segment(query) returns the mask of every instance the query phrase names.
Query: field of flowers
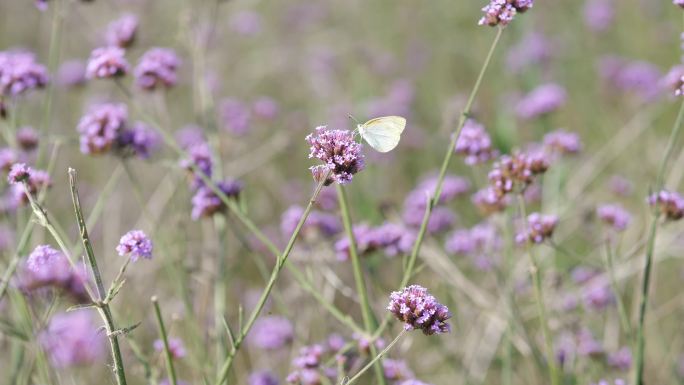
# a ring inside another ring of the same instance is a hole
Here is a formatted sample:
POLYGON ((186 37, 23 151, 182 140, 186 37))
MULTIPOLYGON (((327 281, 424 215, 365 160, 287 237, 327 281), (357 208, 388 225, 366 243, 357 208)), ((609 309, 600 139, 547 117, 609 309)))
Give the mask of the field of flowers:
POLYGON ((684 134, 684 0, 483 1, 185 0, 1 0, 0 11, 0 384, 317 385, 684 385, 684 263, 684 134))

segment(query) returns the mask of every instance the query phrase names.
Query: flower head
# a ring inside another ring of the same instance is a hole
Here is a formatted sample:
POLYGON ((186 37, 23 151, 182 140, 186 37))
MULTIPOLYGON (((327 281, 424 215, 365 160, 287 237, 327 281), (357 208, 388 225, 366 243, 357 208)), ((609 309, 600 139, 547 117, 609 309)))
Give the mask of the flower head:
POLYGON ((632 354, 630 348, 625 346, 614 352, 609 354, 608 353, 607 362, 609 366, 619 370, 626 371, 630 369, 632 365, 632 354))
POLYGON ((31 168, 26 165, 27 164, 21 163, 16 163, 11 166, 8 176, 8 182, 11 184, 17 184, 28 180, 32 172, 31 168))
POLYGON ((152 257, 153 246, 152 242, 142 230, 132 230, 122 236, 116 250, 120 256, 130 255, 131 260, 134 262, 140 258, 151 259, 152 257))
POLYGON ((177 69, 180 65, 180 59, 172 49, 164 48, 151 48, 140 59, 134 71, 136 82, 138 86, 145 90, 151 91, 159 87, 169 88, 175 85, 177 81, 177 69))
POLYGON ((127 14, 120 18, 111 22, 107 27, 106 34, 106 41, 109 46, 115 46, 123 48, 126 48, 132 45, 135 39, 139 23, 137 15, 127 14))
POLYGON ((554 152, 562 154, 573 154, 578 152, 582 149, 582 144, 578 135, 575 133, 563 130, 556 130, 545 135, 543 141, 545 146, 554 152))
POLYGON ((602 32, 608 29, 611 25, 614 19, 615 13, 615 6, 613 0, 589 0, 585 3, 584 10, 584 20, 586 25, 592 30, 596 32, 602 32))
POLYGON ((142 159, 147 159, 158 145, 159 143, 159 137, 155 130, 144 123, 140 122, 134 122, 131 126, 121 129, 116 139, 116 151, 123 156, 127 156, 132 155, 142 159))
POLYGON ((17 96, 29 90, 45 87, 48 81, 48 73, 46 68, 42 65, 37 63, 33 54, 29 52, 19 51, 0 51, 0 95, 11 96, 17 96))
POLYGON ((534 181, 533 176, 537 173, 545 171, 548 166, 546 159, 543 157, 532 157, 522 153, 515 153, 512 155, 504 155, 499 158, 488 175, 491 189, 499 198, 511 192, 522 191, 534 181))
POLYGON ((125 50, 121 48, 113 46, 103 47, 93 50, 88 61, 86 69, 86 77, 89 79, 102 78, 100 79, 120 77, 125 75, 129 70, 129 65, 125 58, 125 50))
POLYGON ((527 218, 526 232, 523 232, 516 235, 516 241, 519 243, 531 242, 532 243, 538 244, 551 237, 554 231, 558 221, 558 218, 554 215, 543 215, 539 213, 532 213, 527 218))
POLYGON ((119 134, 123 129, 128 117, 127 109, 124 104, 105 103, 93 106, 80 120, 77 129, 80 134, 80 149, 83 154, 100 154, 108 151, 115 143, 119 134))
POLYGON ((258 371, 250 374, 248 381, 248 385, 279 385, 279 381, 271 372, 267 371, 258 371))
POLYGON ((508 203, 508 196, 500 195, 498 191, 491 186, 489 186, 476 192, 470 199, 482 214, 487 215, 498 212, 503 211, 506 207, 508 203))
POLYGON ((390 301, 387 308, 396 318, 405 323, 404 329, 409 330, 420 329, 426 335, 445 333, 450 332, 450 326, 446 321, 452 316, 447 307, 439 303, 433 296, 428 293, 427 289, 418 285, 411 285, 400 291, 393 292, 390 296, 390 301))
POLYGON ((322 161, 323 165, 314 166, 310 168, 315 179, 318 181, 329 174, 324 182, 326 186, 334 182, 341 184, 349 183, 352 179, 353 175, 362 170, 365 166, 363 153, 361 153, 362 145, 354 141, 353 132, 346 130, 329 130, 324 126, 316 127, 316 132, 311 134, 306 137, 306 141, 311 145, 309 158, 316 158, 322 161))
POLYGON ((554 83, 548 83, 537 87, 519 101, 516 107, 516 115, 522 119, 529 120, 551 113, 556 110, 566 103, 567 93, 563 87, 554 83))
POLYGON ((684 217, 684 198, 676 192, 672 192, 664 190, 653 194, 648 199, 648 203, 652 206, 657 205, 661 213, 669 220, 678 220, 684 217))
POLYGON ((492 149, 492 145, 491 138, 482 125, 469 118, 463 127, 455 147, 455 153, 465 155, 465 164, 472 165, 487 162, 496 156, 496 150, 492 149))
POLYGON ((533 0, 490 0, 489 4, 485 6, 482 10, 485 14, 479 21, 478 25, 498 26, 496 25, 506 26, 511 22, 517 13, 523 13, 533 7, 533 0))
POLYGON ((24 151, 31 151, 35 149, 38 145, 39 141, 39 134, 33 127, 25 126, 18 129, 16 133, 17 144, 24 151))
MULTIPOLYGON (((209 217, 218 212, 222 211, 226 207, 221 199, 209 186, 201 185, 197 190, 195 194, 192 198, 192 211, 191 216, 193 220, 197 220, 202 217, 209 217)), ((216 183, 217 187, 229 198, 237 198, 243 187, 242 182, 235 180, 227 180, 216 183)))
POLYGON ((495 255, 499 252, 503 244, 502 240, 495 227, 491 223, 483 222, 469 229, 460 229, 452 233, 445 243, 445 250, 450 253, 468 256, 472 258, 478 268, 485 270, 489 269, 493 264, 495 255))
POLYGON ((621 231, 625 230, 631 221, 631 217, 630 213, 626 210, 619 204, 605 204, 597 207, 597 214, 599 218, 605 223, 611 226, 617 231, 621 231))
POLYGON ((237 135, 243 135, 249 132, 252 118, 250 109, 248 105, 239 100, 230 98, 221 101, 219 108, 220 115, 225 129, 231 133, 237 135))
POLYGON ((34 290, 48 286, 62 288, 66 288, 71 280, 72 274, 72 270, 68 260, 62 253, 47 245, 38 245, 31 253, 28 257, 21 270, 20 279, 20 287, 25 290, 34 290))
POLYGON ((65 367, 89 364, 103 358, 105 351, 103 334, 99 333, 92 312, 84 310, 65 313, 60 313, 53 316, 45 330, 40 334, 39 339, 51 362, 57 367, 65 367))
MULTIPOLYGON (((187 353, 184 345, 182 340, 178 338, 168 338, 169 351, 171 354, 172 358, 177 359, 185 357, 187 353)), ((164 351, 164 342, 160 339, 156 339, 153 344, 154 349, 159 352, 164 351)))
POLYGON ((401 360, 388 359, 383 359, 383 366, 384 374, 386 378, 392 381, 399 381, 413 378, 414 376, 413 372, 409 369, 405 361, 401 360))
POLYGON ((80 60, 69 60, 62 63, 59 68, 57 74, 57 81, 61 86, 68 87, 74 87, 79 86, 84 84, 86 80, 85 74, 86 68, 85 64, 80 60))
POLYGON ((684 0, 673 0, 673 4, 678 6, 682 8, 684 8, 684 0))
POLYGON ((293 327, 291 322, 286 318, 278 316, 266 316, 258 319, 255 323, 253 329, 248 338, 251 345, 266 350, 275 350, 283 347, 292 341, 293 337, 293 327))

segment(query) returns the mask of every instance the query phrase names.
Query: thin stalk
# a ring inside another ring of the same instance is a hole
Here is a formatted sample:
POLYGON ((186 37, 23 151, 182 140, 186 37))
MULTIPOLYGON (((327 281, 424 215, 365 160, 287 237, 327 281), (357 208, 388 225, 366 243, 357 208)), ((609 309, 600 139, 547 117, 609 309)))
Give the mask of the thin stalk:
POLYGON ((216 384, 219 385, 224 383, 232 366, 236 354, 245 338, 254 324, 265 304, 278 278, 280 273, 286 262, 300 232, 324 185, 327 174, 318 184, 294 231, 289 240, 287 245, 282 253, 278 255, 275 266, 272 271, 271 276, 254 309, 251 313, 247 321, 241 329, 233 344, 231 351, 228 354, 220 370, 216 384))
MULTIPOLYGON (((541 271, 534 254, 532 246, 527 238, 525 243, 530 265, 530 273, 532 277, 535 296, 535 300, 540 321, 545 347, 547 359, 551 380, 551 385, 559 385, 560 381, 559 372, 553 349, 550 332, 548 325, 546 309, 544 302, 541 284, 541 271)), ((518 195, 518 202, 523 225, 523 234, 527 234, 527 217, 524 198, 522 193, 518 195)))
POLYGON ((615 293, 617 306, 619 316, 623 329, 631 342, 634 337, 632 333, 632 330, 628 315, 618 287, 614 269, 613 254, 609 240, 607 239, 605 243, 606 269, 607 268, 612 290, 615 293))
POLYGON ((114 363, 114 371, 118 385, 127 385, 124 366, 119 344, 118 337, 115 333, 116 329, 111 311, 108 303, 102 303, 102 299, 106 298, 107 292, 104 286, 86 226, 85 220, 82 211, 77 186, 76 171, 70 168, 68 171, 73 204, 81 238, 86 252, 87 259, 92 271, 96 284, 100 304, 98 310, 104 321, 114 363))
MULTIPOLYGON (((644 385, 645 347, 645 341, 644 332, 646 311, 648 304, 648 295, 650 284, 651 273, 657 233, 657 226, 659 218, 657 204, 655 204, 652 210, 652 218, 649 230, 645 260, 644 270, 641 287, 641 299, 639 309, 637 332, 637 347, 636 351, 635 380, 636 385, 644 385)), ((655 187, 655 193, 657 193, 662 189, 666 168, 680 130, 684 113, 684 99, 680 105, 679 111, 670 135, 666 149, 661 162, 657 176, 655 187)))
POLYGON ((153 296, 151 300, 153 304, 160 335, 163 342, 165 355, 166 365, 168 375, 172 385, 177 385, 177 379, 175 369, 173 362, 173 357, 169 345, 168 338, 157 297, 153 296))
MULTIPOLYGON (((373 314, 369 299, 361 264, 356 247, 356 241, 353 233, 351 217, 345 192, 341 185, 337 184, 336 187, 340 210, 346 235, 349 241, 349 251, 357 292, 361 306, 362 316, 366 331, 369 335, 377 326, 377 320, 373 314)), ((375 375, 379 384, 386 384, 382 363, 377 357, 377 349, 374 343, 369 344, 371 355, 373 358, 375 375)))
POLYGON ((379 352, 377 356, 364 367, 355 375, 347 381, 342 381, 341 385, 351 385, 355 382, 372 366, 386 354, 399 340, 406 332, 406 329, 402 329, 402 331, 397 335, 393 341, 388 344, 386 348, 379 352))

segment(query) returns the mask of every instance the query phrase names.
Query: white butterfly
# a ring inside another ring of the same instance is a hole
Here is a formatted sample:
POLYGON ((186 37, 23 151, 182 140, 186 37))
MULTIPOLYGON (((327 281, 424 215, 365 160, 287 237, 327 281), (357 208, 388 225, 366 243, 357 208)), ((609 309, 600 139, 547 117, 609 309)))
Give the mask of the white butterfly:
POLYGON ((380 152, 385 153, 390 151, 398 145, 402 133, 406 125, 406 119, 399 116, 386 116, 372 119, 362 124, 357 125, 358 132, 361 136, 371 147, 380 152))

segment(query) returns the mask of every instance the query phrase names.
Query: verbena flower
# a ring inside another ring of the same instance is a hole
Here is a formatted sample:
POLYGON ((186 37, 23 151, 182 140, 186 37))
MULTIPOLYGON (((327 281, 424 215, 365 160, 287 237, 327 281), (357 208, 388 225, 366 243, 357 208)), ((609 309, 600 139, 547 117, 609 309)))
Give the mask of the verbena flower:
POLYGON ((17 184, 28 180, 30 176, 32 171, 26 164, 22 163, 16 163, 12 165, 8 174, 8 182, 11 184, 17 184))
POLYGON ((120 132, 125 126, 128 116, 127 108, 124 104, 105 103, 92 106, 89 110, 80 120, 77 129, 80 134, 80 149, 83 154, 100 154, 108 151, 114 144, 120 132))
POLYGON ((0 170, 5 172, 9 172, 11 168, 14 164, 18 162, 18 156, 17 152, 13 149, 9 147, 0 148, 0 170))
POLYGON ((684 0, 673 0, 673 4, 678 6, 684 8, 684 0))
POLYGON ((402 290, 391 293, 389 304, 387 308, 396 318, 404 323, 405 330, 409 330, 420 329, 426 335, 445 333, 450 332, 450 326, 446 321, 451 318, 451 314, 446 306, 439 303, 433 296, 428 293, 427 289, 418 285, 411 285, 402 290))
POLYGON ((450 253, 467 256, 471 258, 477 267, 482 270, 488 270, 495 264, 498 254, 502 248, 503 242, 495 226, 488 222, 484 222, 474 226, 469 229, 459 229, 452 233, 447 239, 445 245, 445 250, 450 253))
POLYGON ((501 197, 509 193, 522 191, 533 182, 533 178, 535 174, 545 171, 548 166, 546 158, 532 157, 523 153, 515 153, 512 155, 504 155, 499 158, 488 175, 488 177, 492 191, 497 197, 501 197))
POLYGON ((538 244, 551 237, 554 231, 558 221, 558 218, 554 215, 543 215, 539 213, 531 213, 526 219, 527 222, 526 227, 526 232, 522 232, 516 235, 516 241, 519 243, 531 242, 532 243, 538 244))
POLYGON ((526 69, 543 65, 548 64, 554 53, 554 43, 548 39, 544 33, 535 31, 526 34, 519 42, 511 47, 506 58, 506 68, 510 70, 514 73, 519 73, 526 69))
POLYGON ((267 371, 258 371, 250 374, 248 381, 248 385, 279 385, 279 381, 271 372, 267 371))
POLYGON ((25 126, 18 129, 16 133, 16 138, 18 146, 24 151, 31 151, 37 148, 39 141, 39 135, 37 130, 29 126, 25 126))
POLYGON ((320 182, 323 177, 330 173, 324 183, 325 185, 329 185, 334 182, 341 184, 345 184, 351 182, 353 175, 362 170, 365 166, 364 159, 362 152, 362 145, 354 141, 354 137, 352 132, 347 130, 329 130, 324 126, 319 126, 314 133, 310 134, 306 137, 306 141, 311 145, 309 158, 316 158, 322 161, 323 165, 314 166, 310 168, 315 180, 320 182))
MULTIPOLYGON (((329 237, 338 234, 342 229, 342 225, 336 215, 326 213, 314 210, 312 210, 306 220, 300 232, 305 236, 312 234, 318 234, 329 237)), ((292 206, 282 213, 280 227, 283 236, 289 237, 294 231, 298 222, 304 213, 304 209, 299 206, 292 206)))
POLYGON ((492 147, 491 138, 482 125, 471 119, 468 119, 463 127, 456 144, 455 149, 455 153, 465 155, 465 164, 472 165, 486 162, 496 157, 496 151, 492 147))
MULTIPOLYGON (((46 171, 28 168, 28 177, 23 176, 25 169, 20 166, 21 170, 16 170, 18 176, 22 177, 25 183, 13 183, 11 191, 13 200, 15 205, 19 205, 28 203, 27 193, 34 196, 44 189, 48 188, 52 185, 52 181, 49 175, 46 171)), ((12 177, 12 173, 10 170, 10 178, 12 177)), ((12 183, 11 178, 9 183, 12 183)))
POLYGON ((252 105, 252 110, 257 117, 264 119, 270 120, 274 119, 278 116, 280 109, 279 104, 273 99, 269 97, 259 97, 252 105))
POLYGON ((86 80, 85 71, 86 73, 86 65, 80 60, 68 60, 61 64, 58 70, 56 80, 59 85, 66 87, 74 87, 83 85, 86 80))
POLYGON ((15 97, 27 91, 44 87, 48 81, 48 76, 47 69, 42 65, 35 61, 35 57, 32 53, 23 51, 0 51, 0 95, 15 97))
POLYGON ((387 379, 391 381, 399 381, 413 378, 414 374, 408 367, 405 361, 392 359, 387 358, 382 361, 383 365, 384 374, 387 379))
POLYGON ((554 83, 548 83, 539 86, 523 97, 516 105, 516 113, 519 118, 529 120, 548 114, 558 109, 565 104, 567 98, 567 94, 564 87, 554 83))
POLYGON ((578 153, 583 148, 578 134, 563 130, 556 130, 545 135, 543 141, 544 145, 554 152, 562 154, 571 154, 578 153))
POLYGON ((187 125, 178 130, 175 134, 176 141, 182 149, 186 150, 195 145, 203 144, 207 142, 207 140, 204 134, 204 130, 200 127, 192 124, 191 125, 187 125))
POLYGON ((66 288, 70 282, 72 275, 72 270, 68 260, 62 253, 47 245, 39 245, 31 252, 20 270, 20 282, 19 286, 26 291, 31 291, 45 287, 66 288))
POLYGON ((622 176, 618 175, 612 175, 608 183, 610 191, 614 194, 618 196, 624 197, 632 195, 633 190, 633 186, 632 182, 628 179, 622 176))
POLYGON ((407 380, 402 381, 398 383, 396 384, 398 385, 432 385, 418 380, 416 379, 409 379, 407 380))
POLYGON ((254 325, 252 331, 249 335, 248 340, 251 345, 264 350, 274 350, 282 348, 292 341, 294 332, 292 323, 286 318, 279 316, 265 316, 258 319, 254 325))
POLYGON ((607 362, 610 367, 623 371, 627 371, 631 368, 632 364, 632 354, 630 348, 625 346, 616 351, 607 355, 607 362))
POLYGON ((262 23, 261 16, 256 12, 244 10, 246 11, 237 12, 229 19, 229 25, 232 30, 241 35, 248 36, 253 36, 259 34, 262 28, 262 23))
POLYGON ((101 47, 93 50, 89 58, 86 68, 86 77, 89 79, 101 78, 101 79, 121 77, 128 73, 129 69, 129 65, 125 57, 125 50, 121 48, 113 46, 101 47))
POLYGON ((131 125, 120 130, 116 139, 116 149, 119 154, 123 156, 135 156, 142 159, 148 159, 152 153, 158 146, 160 142, 159 136, 155 130, 143 122, 136 122, 131 125))
POLYGON ((139 258, 152 259, 153 246, 152 242, 144 232, 140 230, 131 230, 121 237, 119 244, 116 248, 117 253, 121 256, 130 255, 131 261, 136 262, 139 258))
POLYGON ((478 22, 479 25, 485 25, 494 26, 498 25, 505 26, 509 24, 514 18, 517 13, 524 13, 533 6, 533 0, 490 0, 489 4, 485 6, 482 10, 485 14, 478 22))
POLYGON ((593 334, 588 328, 583 328, 578 331, 576 336, 577 342, 577 353, 582 356, 594 357, 601 356, 606 352, 601 342, 596 339, 593 334))
POLYGON ((665 216, 666 219, 671 220, 678 220, 684 217, 684 198, 676 192, 672 192, 665 190, 660 191, 660 192, 652 194, 648 199, 648 203, 652 206, 657 205, 661 214, 665 216))
POLYGON ((213 166, 212 153, 209 144, 205 142, 202 142, 189 146, 186 150, 187 157, 180 160, 180 166, 187 170, 192 178, 191 187, 196 189, 204 185, 203 179, 197 174, 193 168, 193 166, 196 168, 208 177, 212 177, 213 166))
MULTIPOLYGON (((356 243, 358 255, 363 256, 370 254, 376 251, 382 251, 388 256, 395 256, 409 253, 415 240, 415 233, 398 224, 387 222, 377 227, 373 227, 363 224, 353 226, 353 232, 356 243)), ((345 261, 349 259, 349 240, 346 236, 335 242, 335 249, 338 260, 345 261)))
POLYGON ((471 198, 472 203, 479 209, 479 211, 485 215, 489 215, 504 210, 508 204, 508 196, 500 195, 493 187, 489 186, 476 192, 471 198))
POLYGON ((224 129, 233 134, 238 135, 243 135, 249 132, 251 125, 252 116, 251 115, 251 110, 247 104, 239 100, 231 98, 223 99, 219 105, 219 112, 224 129))
POLYGON ((606 31, 612 25, 615 15, 615 6, 613 0, 587 0, 583 11, 585 24, 593 31, 600 32, 606 31))
POLYGON ((181 63, 180 59, 172 49, 155 47, 150 49, 143 54, 134 70, 134 74, 137 85, 145 90, 151 91, 161 87, 169 88, 173 86, 177 83, 177 70, 181 63))
POLYGON ((122 48, 126 48, 130 46, 134 43, 139 23, 137 15, 127 14, 114 21, 110 22, 107 28, 105 37, 106 41, 109 46, 116 46, 122 48))
MULTIPOLYGON (((178 338, 168 337, 169 352, 171 353, 172 358, 177 359, 184 358, 187 354, 185 347, 182 340, 178 338)), ((164 351, 164 343, 162 339, 158 339, 154 341, 153 346, 156 351, 160 352, 164 351)))
POLYGON ((631 214, 626 210, 619 204, 606 204, 600 205, 597 209, 597 214, 600 220, 614 228, 617 231, 624 231, 630 223, 631 219, 631 214))
POLYGON ((105 348, 104 344, 105 338, 104 334, 98 332, 98 327, 93 317, 94 313, 87 310, 81 310, 65 313, 60 313, 53 316, 44 331, 41 332, 38 338, 53 365, 57 367, 66 367, 91 364, 104 358, 105 348))
MULTIPOLYGON (((197 220, 202 217, 209 217, 216 213, 225 210, 225 205, 218 195, 208 186, 202 185, 197 190, 195 194, 192 198, 192 211, 191 216, 193 220, 197 220)), ((229 198, 237 198, 243 187, 242 182, 235 180, 227 180, 216 183, 217 187, 229 198)))
POLYGON ((609 283, 602 279, 594 279, 586 284, 583 288, 583 296, 586 307, 591 310, 596 311, 600 311, 604 310, 615 302, 615 296, 614 296, 609 283))
POLYGON ((629 60, 616 56, 611 55, 602 57, 599 63, 599 69, 602 79, 610 86, 617 90, 631 93, 638 96, 643 100, 652 100, 661 92, 663 83, 667 77, 663 78, 661 72, 657 66, 650 62, 639 60, 629 60))

